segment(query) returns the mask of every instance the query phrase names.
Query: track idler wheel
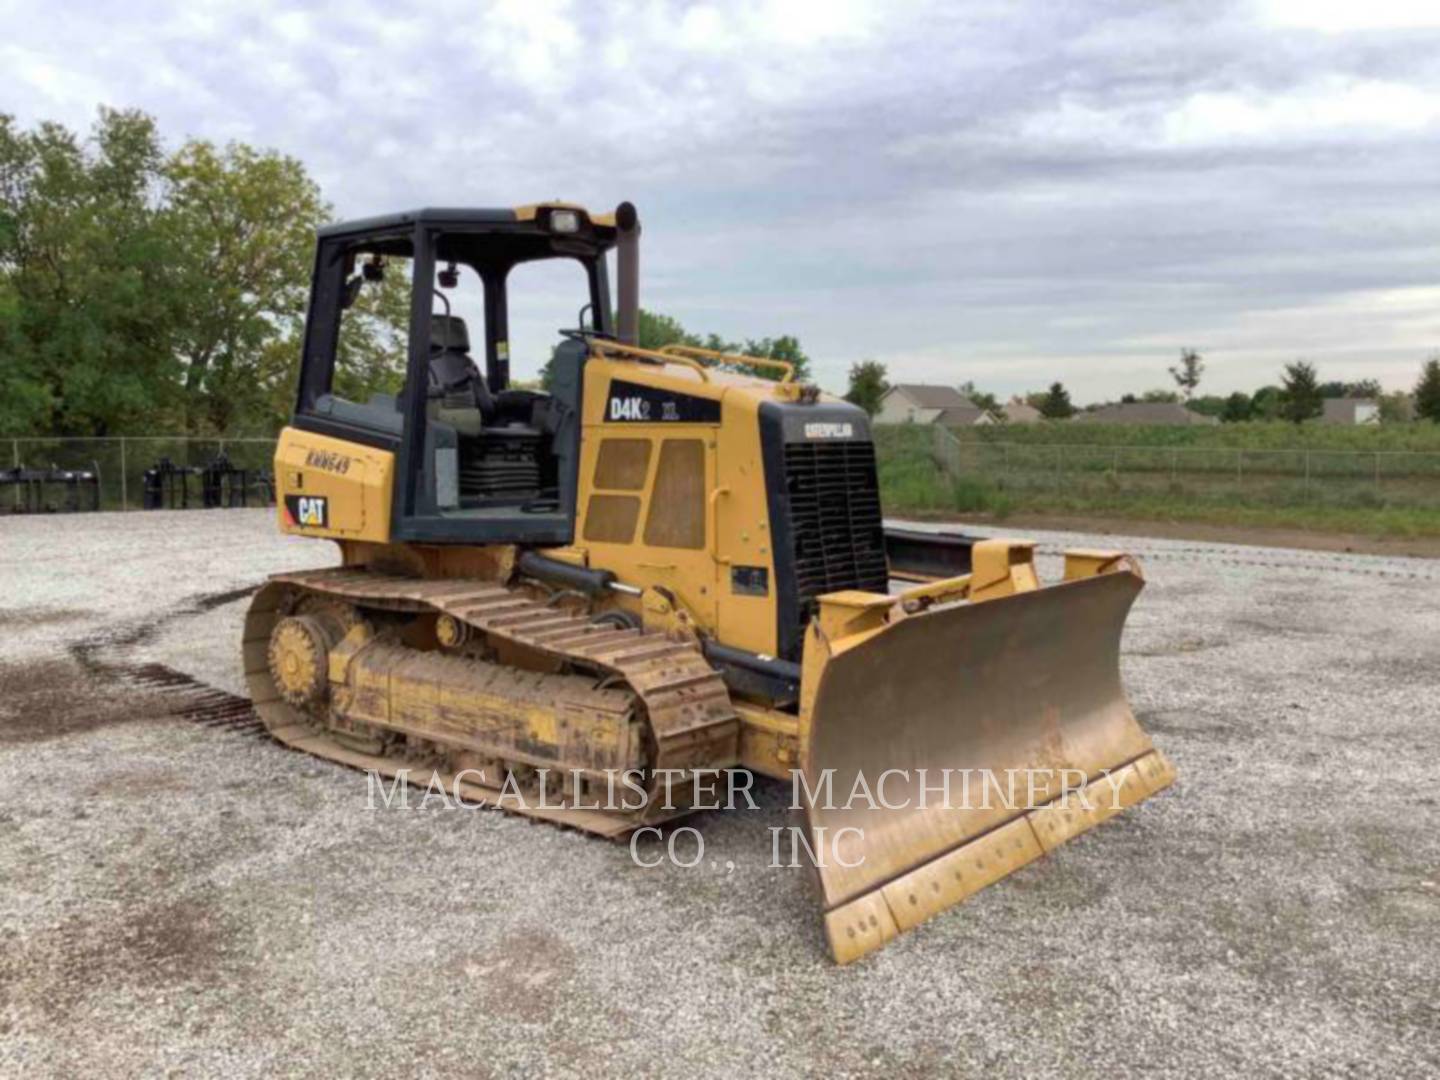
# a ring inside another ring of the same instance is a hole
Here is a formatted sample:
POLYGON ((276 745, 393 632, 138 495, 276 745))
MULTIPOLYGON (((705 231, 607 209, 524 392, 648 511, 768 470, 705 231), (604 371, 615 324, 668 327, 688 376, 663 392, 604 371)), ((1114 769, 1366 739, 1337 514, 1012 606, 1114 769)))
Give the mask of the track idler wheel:
POLYGON ((288 616, 279 620, 272 631, 268 647, 268 666, 276 690, 285 702, 298 709, 313 711, 324 704, 328 690, 328 651, 344 637, 346 628, 342 620, 326 612, 288 616))

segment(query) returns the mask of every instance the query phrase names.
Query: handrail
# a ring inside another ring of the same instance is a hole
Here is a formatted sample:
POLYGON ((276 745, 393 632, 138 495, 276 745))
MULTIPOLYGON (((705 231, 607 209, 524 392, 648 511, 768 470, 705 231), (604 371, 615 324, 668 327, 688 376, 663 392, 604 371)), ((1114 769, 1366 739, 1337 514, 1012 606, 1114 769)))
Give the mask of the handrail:
POLYGON ((628 356, 661 364, 674 363, 693 369, 705 383, 711 380, 703 364, 694 359, 643 348, 625 343, 595 338, 589 338, 588 342, 590 349, 598 354, 616 354, 628 356))
POLYGON ((728 556, 721 556, 719 549, 720 532, 719 527, 719 500, 730 495, 730 487, 721 485, 711 490, 708 500, 707 531, 706 544, 711 556, 717 564, 728 565, 731 561, 728 556))
POLYGON ((783 383, 791 383, 794 379, 794 365, 786 361, 770 358, 731 353, 695 346, 672 344, 662 348, 661 352, 675 356, 704 358, 729 363, 738 363, 775 369, 782 371, 782 377, 779 381, 783 383))

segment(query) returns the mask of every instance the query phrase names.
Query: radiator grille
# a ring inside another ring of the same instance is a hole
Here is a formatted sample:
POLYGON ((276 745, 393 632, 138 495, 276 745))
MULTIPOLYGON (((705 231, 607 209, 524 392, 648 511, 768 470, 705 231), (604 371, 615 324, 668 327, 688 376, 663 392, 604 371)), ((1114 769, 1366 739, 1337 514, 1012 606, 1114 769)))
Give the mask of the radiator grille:
POLYGON ((845 589, 887 592, 888 577, 874 447, 869 441, 786 443, 785 466, 794 552, 799 625, 803 629, 814 613, 816 596, 845 589))

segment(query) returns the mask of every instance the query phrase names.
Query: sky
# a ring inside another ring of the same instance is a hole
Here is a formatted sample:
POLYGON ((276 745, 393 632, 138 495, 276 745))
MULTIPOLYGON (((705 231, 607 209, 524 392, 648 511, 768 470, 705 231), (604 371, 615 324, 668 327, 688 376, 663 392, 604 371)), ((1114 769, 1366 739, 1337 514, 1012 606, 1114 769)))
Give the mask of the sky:
MULTIPOLYGON (((1181 348, 1199 349, 1207 365, 1200 392, 1225 393, 1276 381, 1285 362, 1308 358, 1326 379, 1378 378, 1389 390, 1413 385, 1422 359, 1440 347, 1436 236, 1440 216, 1440 1, 1422 0, 1071 0, 1067 2, 703 3, 432 0, 422 8, 365 0, 295 5, 258 0, 0 2, 0 113, 88 128, 99 104, 147 110, 173 142, 190 136, 268 146, 303 160, 342 219, 425 205, 508 206, 559 197, 601 209, 631 199, 644 221, 642 304, 729 339, 797 334, 826 388, 843 389, 849 365, 866 358, 886 363, 891 381, 974 384, 1004 397, 1062 380, 1081 403, 1167 386, 1181 348)), ((531 297, 511 297, 517 375, 528 375, 548 353, 555 324, 574 325, 570 284, 540 272, 531 297)))

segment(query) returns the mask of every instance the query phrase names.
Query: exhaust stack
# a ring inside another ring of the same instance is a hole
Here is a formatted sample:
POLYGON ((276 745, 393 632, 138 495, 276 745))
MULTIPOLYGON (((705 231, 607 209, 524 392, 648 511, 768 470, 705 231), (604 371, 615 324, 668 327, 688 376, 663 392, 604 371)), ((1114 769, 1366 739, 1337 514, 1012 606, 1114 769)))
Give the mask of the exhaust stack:
POLYGON ((622 342, 638 346, 639 306, 639 240, 641 229, 636 208, 627 200, 616 207, 615 218, 619 234, 617 249, 617 337, 622 342))

